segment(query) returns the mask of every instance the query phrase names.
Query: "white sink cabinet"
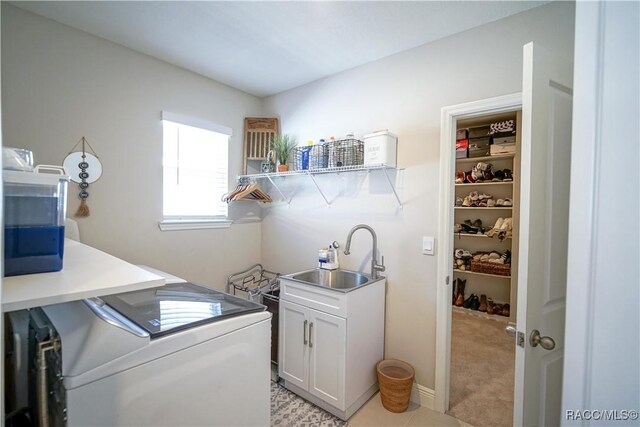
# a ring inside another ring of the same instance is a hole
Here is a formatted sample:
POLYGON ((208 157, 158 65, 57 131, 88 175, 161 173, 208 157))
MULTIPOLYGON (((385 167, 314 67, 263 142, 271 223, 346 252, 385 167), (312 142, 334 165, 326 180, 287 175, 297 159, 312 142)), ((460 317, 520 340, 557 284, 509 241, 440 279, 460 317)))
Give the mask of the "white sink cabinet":
POLYGON ((279 328, 279 373, 284 387, 342 419, 346 420, 378 390, 375 368, 376 363, 384 357, 385 278, 347 292, 342 292, 280 278, 279 328))

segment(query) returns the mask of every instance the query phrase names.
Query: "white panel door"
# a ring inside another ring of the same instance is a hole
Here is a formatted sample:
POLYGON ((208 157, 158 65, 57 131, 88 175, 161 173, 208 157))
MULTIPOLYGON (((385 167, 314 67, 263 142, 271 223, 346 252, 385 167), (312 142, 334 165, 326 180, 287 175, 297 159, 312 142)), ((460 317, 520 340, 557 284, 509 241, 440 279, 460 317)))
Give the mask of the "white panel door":
MULTIPOLYGON (((564 337, 568 221, 572 110, 572 68, 570 63, 554 57, 539 46, 530 43, 524 46, 522 130, 521 217, 519 253, 517 329, 516 363, 514 425, 560 425, 564 337), (536 344, 532 338, 537 330, 543 342, 536 344), (552 349, 551 338, 555 343, 552 349)), ((585 170, 586 178, 590 172, 585 170)))
POLYGON ((279 306, 279 376, 301 388, 307 391, 309 380, 309 368, 308 363, 309 359, 308 346, 309 339, 308 330, 309 325, 308 308, 280 299, 279 306))
POLYGON ((309 392, 341 410, 345 410, 345 376, 346 354, 346 319, 309 309, 309 335, 310 365, 309 392))

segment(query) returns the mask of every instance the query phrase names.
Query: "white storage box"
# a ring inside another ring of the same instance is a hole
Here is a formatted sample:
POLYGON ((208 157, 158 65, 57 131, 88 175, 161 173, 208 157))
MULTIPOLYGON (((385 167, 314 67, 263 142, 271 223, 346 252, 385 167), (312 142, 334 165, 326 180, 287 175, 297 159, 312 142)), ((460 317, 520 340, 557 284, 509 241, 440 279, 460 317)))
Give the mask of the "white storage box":
POLYGON ((395 167, 397 162, 397 136, 387 131, 381 131, 370 134, 364 136, 364 165, 369 165, 386 164, 384 165, 395 167))
POLYGON ((514 144, 494 144, 490 146, 490 155, 494 156, 495 155, 515 154, 516 150, 516 145, 514 144))

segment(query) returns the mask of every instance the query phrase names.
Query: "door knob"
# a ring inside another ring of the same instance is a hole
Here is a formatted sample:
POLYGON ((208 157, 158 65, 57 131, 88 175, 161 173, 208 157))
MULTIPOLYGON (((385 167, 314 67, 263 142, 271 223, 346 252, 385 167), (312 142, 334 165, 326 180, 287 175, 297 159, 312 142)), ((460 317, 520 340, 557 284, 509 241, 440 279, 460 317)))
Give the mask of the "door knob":
POLYGON ((553 350, 555 347, 555 341, 551 337, 545 336, 541 336, 539 331, 535 328, 531 333, 529 341, 531 346, 535 347, 539 345, 546 350, 553 350))

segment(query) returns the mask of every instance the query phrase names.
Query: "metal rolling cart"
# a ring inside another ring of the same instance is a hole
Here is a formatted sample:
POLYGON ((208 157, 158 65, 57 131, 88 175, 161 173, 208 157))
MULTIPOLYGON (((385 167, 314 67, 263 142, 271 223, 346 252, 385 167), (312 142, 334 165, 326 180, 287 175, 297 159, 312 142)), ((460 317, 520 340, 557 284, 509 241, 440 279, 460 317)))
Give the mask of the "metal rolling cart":
POLYGON ((279 292, 280 294, 279 281, 280 273, 273 272, 265 269, 261 264, 256 264, 251 267, 243 271, 230 275, 227 280, 226 288, 226 292, 235 294, 238 292, 245 295, 247 299, 263 304, 272 315, 271 324, 271 361, 276 364, 278 363, 278 335, 279 331, 278 327, 279 319, 279 292))

